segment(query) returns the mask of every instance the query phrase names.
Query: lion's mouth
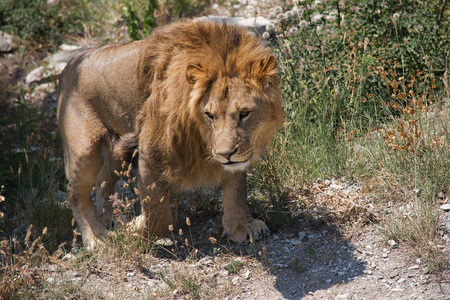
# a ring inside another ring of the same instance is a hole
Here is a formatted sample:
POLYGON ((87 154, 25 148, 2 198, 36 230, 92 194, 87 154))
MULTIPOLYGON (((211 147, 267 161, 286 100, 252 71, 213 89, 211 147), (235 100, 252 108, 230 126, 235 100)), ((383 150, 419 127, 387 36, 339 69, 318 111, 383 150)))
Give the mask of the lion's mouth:
POLYGON ((243 162, 237 162, 229 161, 226 163, 222 163, 223 165, 227 165, 227 166, 236 164, 241 163, 243 162))
POLYGON ((228 160, 228 162, 224 163, 221 164, 224 166, 240 165, 240 164, 242 165, 247 164, 251 159, 253 155, 252 153, 249 158, 248 156, 248 159, 244 161, 236 161, 228 160))

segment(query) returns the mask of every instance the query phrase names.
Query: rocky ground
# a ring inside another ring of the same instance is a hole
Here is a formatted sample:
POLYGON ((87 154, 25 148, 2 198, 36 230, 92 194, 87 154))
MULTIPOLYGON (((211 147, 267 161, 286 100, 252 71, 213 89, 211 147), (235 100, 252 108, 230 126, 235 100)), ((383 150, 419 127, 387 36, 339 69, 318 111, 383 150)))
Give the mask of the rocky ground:
MULTIPOLYGON (((104 299, 141 299, 145 298, 184 299, 197 298, 196 290, 202 298, 213 299, 450 299, 450 278, 448 272, 432 274, 422 260, 411 257, 403 246, 383 236, 376 223, 353 227, 343 226, 336 215, 335 222, 320 220, 312 214, 306 214, 288 228, 279 230, 263 241, 241 246, 228 243, 226 239, 220 237, 220 216, 196 221, 192 228, 184 227, 184 237, 188 237, 194 247, 187 253, 179 235, 158 240, 154 253, 134 262, 128 259, 122 262, 114 261, 108 264, 94 263, 82 268, 74 268, 76 256, 69 254, 60 262, 47 266, 44 272, 49 291, 62 284, 73 284, 96 297, 104 299), (194 283, 195 289, 186 285, 190 278, 194 283), (215 243, 211 243, 210 237, 216 237, 215 243)), ((353 203, 369 207, 363 199, 370 196, 362 194, 356 182, 334 180, 315 185, 317 191, 310 194, 311 200, 324 209, 320 199, 326 195, 343 198, 352 198, 353 203)), ((450 212, 440 208, 442 224, 440 234, 440 245, 446 254, 450 255, 450 212)), ((367 219, 372 213, 353 215, 356 224, 361 217, 367 219)))

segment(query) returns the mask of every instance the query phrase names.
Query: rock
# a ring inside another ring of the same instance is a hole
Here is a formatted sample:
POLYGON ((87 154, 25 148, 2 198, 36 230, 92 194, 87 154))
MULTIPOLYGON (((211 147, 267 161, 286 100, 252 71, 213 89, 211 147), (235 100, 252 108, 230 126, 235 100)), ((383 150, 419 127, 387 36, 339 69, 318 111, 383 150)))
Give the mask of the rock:
POLYGON ((401 284, 402 283, 406 281, 406 279, 402 277, 402 279, 401 277, 398 281, 397 279, 397 283, 401 284))
POLYGON ((9 34, 2 31, 0 31, 0 52, 9 52, 17 48, 17 46, 12 40, 12 36, 9 34))
POLYGON ((418 265, 414 265, 410 267, 409 266, 408 270, 418 269, 421 267, 418 265))
POLYGON ((256 32, 257 34, 262 35, 266 30, 266 26, 272 22, 263 17, 259 16, 257 18, 251 17, 252 18, 232 17, 227 17, 214 15, 210 15, 206 17, 201 17, 197 20, 205 21, 209 20, 213 22, 219 22, 226 21, 227 23, 245 27, 256 32))
POLYGON ((292 239, 290 241, 291 245, 298 246, 300 244, 300 240, 292 239))
POLYGON ((335 300, 351 300, 351 295, 348 293, 344 294, 340 294, 335 297, 335 300))
POLYGON ((58 52, 46 58, 46 65, 38 67, 30 72, 26 77, 26 83, 29 84, 43 82, 48 80, 52 76, 56 77, 60 74, 67 64, 76 54, 80 52, 84 49, 83 47, 68 45, 62 45, 59 49, 65 49, 58 52))
POLYGON ((74 50, 80 51, 85 49, 85 47, 76 45, 71 45, 63 44, 61 45, 60 45, 59 49, 62 51, 76 51, 74 50))
POLYGON ((396 248, 398 246, 396 242, 394 241, 396 240, 389 240, 388 243, 392 248, 396 248))
POLYGON ((250 279, 251 275, 251 271, 250 270, 246 270, 243 275, 243 276, 246 280, 250 279))
POLYGON ((46 73, 45 75, 45 69, 43 66, 39 66, 41 67, 36 68, 26 75, 26 83, 30 84, 31 83, 40 81, 45 78, 48 77, 46 73))
POLYGON ((199 266, 200 265, 208 266, 213 264, 213 261, 210 259, 212 258, 206 257, 203 258, 198 261, 199 266))
POLYGON ((444 211, 450 211, 450 203, 448 204, 444 204, 440 206, 440 209, 444 211))
POLYGON ((69 253, 65 255, 62 259, 63 261, 68 260, 70 260, 74 258, 75 256, 71 253, 69 253))
POLYGON ((55 281, 56 280, 52 277, 50 277, 45 281, 48 283, 53 284, 55 281))
POLYGON ((306 232, 302 231, 303 232, 299 232, 298 237, 299 235, 299 240, 302 241, 303 241, 306 236, 306 232))
POLYGON ((332 189, 336 190, 340 190, 344 188, 340 185, 336 183, 332 183, 329 187, 332 189))
POLYGON ((48 57, 47 60, 50 64, 54 63, 58 63, 62 62, 67 63, 78 53, 82 50, 84 49, 80 47, 74 50, 68 50, 60 51, 48 57))
POLYGON ((232 284, 235 285, 237 285, 240 281, 241 279, 238 277, 234 277, 232 280, 232 284))

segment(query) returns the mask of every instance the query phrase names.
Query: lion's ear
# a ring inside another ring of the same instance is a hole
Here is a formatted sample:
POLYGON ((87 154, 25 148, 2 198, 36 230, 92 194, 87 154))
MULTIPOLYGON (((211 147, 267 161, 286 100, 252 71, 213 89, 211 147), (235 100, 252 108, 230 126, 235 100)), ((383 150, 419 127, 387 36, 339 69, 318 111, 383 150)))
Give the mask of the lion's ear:
POLYGON ((250 65, 250 71, 246 78, 246 83, 250 86, 257 87, 261 87, 271 83, 275 84, 278 79, 278 64, 275 56, 271 54, 264 59, 258 62, 254 62, 254 63, 250 65))
POLYGON ((266 79, 270 78, 278 73, 278 63, 275 56, 271 54, 266 59, 261 62, 261 69, 259 73, 261 79, 262 78, 266 78, 266 79))
POLYGON ((191 84, 195 84, 198 80, 206 78, 206 72, 201 66, 195 65, 188 65, 186 68, 186 77, 187 81, 191 84))

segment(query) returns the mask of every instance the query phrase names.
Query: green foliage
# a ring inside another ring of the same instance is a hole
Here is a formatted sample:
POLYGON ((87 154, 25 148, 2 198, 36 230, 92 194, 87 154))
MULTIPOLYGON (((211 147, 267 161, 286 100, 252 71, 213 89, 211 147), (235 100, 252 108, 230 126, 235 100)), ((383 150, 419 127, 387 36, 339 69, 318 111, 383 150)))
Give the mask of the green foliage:
MULTIPOLYGON (((6 216, 6 228, 21 228, 25 225, 33 224, 35 230, 32 235, 40 236, 46 227, 46 233, 42 237, 45 247, 50 251, 54 251, 61 242, 66 240, 72 236, 71 221, 71 212, 69 208, 62 205, 63 199, 57 197, 58 190, 64 190, 64 176, 62 159, 55 158, 60 152, 60 141, 57 137, 55 124, 53 120, 56 118, 54 111, 42 111, 26 100, 20 95, 13 105, 3 101, 0 116, 0 155, 0 163, 3 167, 0 171, 0 185, 4 186, 2 194, 6 199, 4 203, 6 216)), ((4 232, 10 236, 13 232, 4 232)), ((20 236, 23 232, 18 232, 20 236)))
POLYGON ((157 22, 154 16, 155 11, 157 8, 157 0, 149 0, 144 3, 137 2, 133 0, 128 0, 122 8, 123 16, 127 26, 129 35, 132 39, 137 40, 142 39, 149 35, 153 29, 157 26, 157 22))
POLYGON ((4 0, 0 2, 0 30, 12 33, 33 47, 56 47, 63 42, 65 36, 70 34, 81 35, 83 31, 83 25, 93 19, 94 15, 90 10, 90 5, 88 0, 63 0, 48 4, 46 0, 36 0, 32 1, 22 0, 4 0))
POLYGON ((196 13, 205 9, 210 3, 210 1, 204 0, 164 0, 163 3, 164 8, 168 11, 165 13, 174 19, 191 17, 195 15, 196 13))
POLYGON ((244 266, 244 262, 237 260, 236 260, 233 258, 231 258, 230 261, 230 263, 225 266, 225 268, 229 273, 233 274, 237 274, 244 266))
MULTIPOLYGON (((319 177, 344 175, 353 168, 352 143, 369 131, 380 126, 399 113, 395 105, 403 107, 414 97, 424 96, 426 101, 435 101, 426 96, 442 88, 441 83, 450 49, 444 45, 450 44, 449 23, 446 17, 447 11, 435 1, 415 1, 413 5, 407 1, 376 1, 358 0, 341 2, 337 1, 323 1, 319 3, 307 0, 300 2, 299 6, 285 12, 278 6, 271 15, 272 24, 268 26, 264 37, 272 36, 271 41, 280 65, 281 87, 285 102, 286 122, 261 168, 255 171, 254 186, 268 186, 273 182, 265 182, 263 173, 270 169, 283 188, 292 188, 319 177), (408 81, 414 84, 413 88, 398 83, 408 81), (274 34, 274 28, 282 34, 274 34)), ((278 198, 282 195, 275 191, 278 198)))
MULTIPOLYGON (((271 15, 272 22, 263 37, 270 38, 280 65, 281 87, 285 102, 286 122, 263 163, 250 178, 253 193, 258 199, 275 199, 283 203, 287 193, 318 177, 353 176, 370 176, 373 180, 381 178, 383 188, 379 191, 391 199, 411 201, 413 191, 418 191, 411 214, 386 221, 386 233, 392 238, 424 253, 428 263, 431 257, 440 257, 437 250, 419 246, 435 240, 439 217, 434 209, 438 193, 448 194, 450 164, 448 162, 449 150, 448 106, 441 111, 440 105, 449 94, 448 84, 450 29, 448 1, 372 1, 364 0, 319 2, 306 0, 298 2, 299 6, 285 12, 278 6, 271 15)), ((446 264, 441 260, 431 267, 436 269, 446 264)), ((302 203, 296 203, 301 210, 302 203)))

